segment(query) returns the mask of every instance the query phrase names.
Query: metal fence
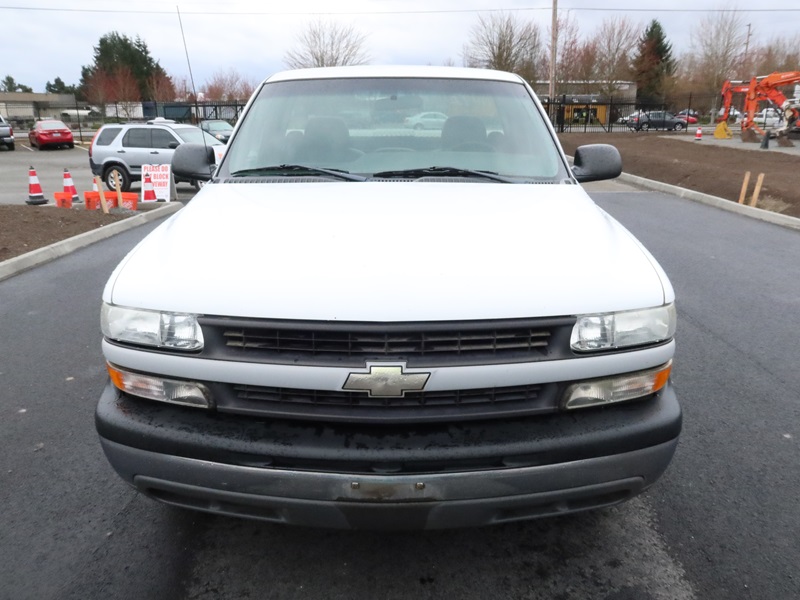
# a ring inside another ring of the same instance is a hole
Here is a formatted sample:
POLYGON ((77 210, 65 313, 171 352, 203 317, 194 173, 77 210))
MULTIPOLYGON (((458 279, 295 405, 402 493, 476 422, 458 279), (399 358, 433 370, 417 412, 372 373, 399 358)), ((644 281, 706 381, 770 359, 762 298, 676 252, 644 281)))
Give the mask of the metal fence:
POLYGON ((665 102, 646 102, 620 101, 612 99, 603 99, 585 98, 563 95, 550 101, 547 97, 543 99, 543 105, 558 133, 601 132, 627 131, 629 127, 629 119, 631 115, 641 112, 646 113, 657 111, 665 111, 675 113, 685 110, 695 112, 698 124, 714 124, 719 100, 718 96, 702 96, 694 97, 690 95, 665 102))
POLYGON ((228 121, 232 124, 238 119, 245 105, 244 101, 228 102, 205 101, 193 103, 187 102, 169 102, 165 103, 147 102, 128 102, 110 103, 103 106, 89 105, 82 102, 24 101, 0 101, 0 111, 18 129, 29 129, 37 119, 60 119, 72 128, 80 130, 96 128, 105 123, 113 122, 144 121, 160 117, 183 123, 197 123, 202 120, 211 119, 220 119, 228 121))
MULTIPOLYGON (((208 119, 223 119, 233 124, 238 120, 245 105, 245 101, 224 102, 218 101, 190 102, 128 102, 112 103, 102 106, 91 106, 79 101, 66 102, 42 101, 12 102, 7 100, 0 103, 0 111, 19 129, 29 129, 37 119, 52 118, 59 119, 78 132, 89 132, 105 123, 114 122, 143 121, 160 117, 183 123, 194 123, 208 119)), ((542 99, 544 107, 558 132, 607 132, 624 131, 628 129, 627 117, 636 112, 693 110, 699 113, 698 124, 713 124, 719 104, 719 96, 694 96, 690 94, 667 102, 647 103, 600 98, 593 96, 573 96, 563 95, 550 101, 547 97, 542 99)))

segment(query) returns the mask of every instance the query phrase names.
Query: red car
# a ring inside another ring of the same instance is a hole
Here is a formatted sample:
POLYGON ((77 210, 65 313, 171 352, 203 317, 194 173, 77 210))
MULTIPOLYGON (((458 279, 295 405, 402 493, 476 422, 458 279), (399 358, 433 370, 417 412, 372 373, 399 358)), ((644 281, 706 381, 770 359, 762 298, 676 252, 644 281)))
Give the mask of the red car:
POLYGON ((67 146, 70 148, 74 148, 74 140, 72 132, 62 121, 56 120, 40 120, 35 123, 28 135, 31 146, 37 146, 40 150, 47 146, 67 146))
POLYGON ((685 109, 675 115, 684 120, 689 124, 695 124, 698 122, 697 115, 696 111, 685 109))

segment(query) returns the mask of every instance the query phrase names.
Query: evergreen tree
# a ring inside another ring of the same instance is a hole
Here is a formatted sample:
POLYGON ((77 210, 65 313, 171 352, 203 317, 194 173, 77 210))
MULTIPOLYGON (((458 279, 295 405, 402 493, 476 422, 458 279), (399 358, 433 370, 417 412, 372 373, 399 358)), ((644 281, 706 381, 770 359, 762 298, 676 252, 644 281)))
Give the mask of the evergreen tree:
POLYGON ((16 82, 13 76, 8 75, 0 81, 0 91, 5 92, 22 92, 29 93, 33 92, 32 88, 23 84, 20 84, 16 82))
POLYGON ((94 49, 94 59, 93 64, 82 68, 80 90, 85 97, 88 92, 87 88, 95 77, 114 77, 118 74, 130 72, 135 80, 138 88, 140 99, 150 99, 150 83, 154 77, 169 77, 157 61, 152 58, 145 42, 138 36, 134 39, 116 32, 112 32, 101 37, 98 44, 94 49))
POLYGON ((637 84, 637 101, 644 102, 654 102, 663 101, 670 81, 675 72, 676 64, 672 54, 671 44, 667 42, 666 36, 660 23, 654 19, 648 26, 639 40, 637 52, 633 62, 634 78, 637 84))
POLYGON ((60 77, 56 77, 53 82, 47 81, 45 88, 46 93, 61 94, 76 94, 76 85, 66 85, 60 77))

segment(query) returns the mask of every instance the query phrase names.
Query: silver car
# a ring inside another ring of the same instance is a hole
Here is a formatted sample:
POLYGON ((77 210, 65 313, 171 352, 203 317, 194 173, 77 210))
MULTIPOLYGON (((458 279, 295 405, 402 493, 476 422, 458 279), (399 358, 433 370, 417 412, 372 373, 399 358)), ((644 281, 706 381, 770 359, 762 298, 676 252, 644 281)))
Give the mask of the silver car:
MULTIPOLYGON (((219 140, 195 126, 177 123, 164 119, 157 119, 140 123, 108 124, 101 127, 94 136, 89 151, 89 162, 93 174, 101 177, 109 189, 115 189, 115 175, 119 180, 122 191, 129 191, 133 182, 141 180, 142 164, 170 164, 176 147, 184 143, 204 143, 208 146, 215 146, 223 144, 219 140)), ((176 183, 187 182, 199 189, 199 183, 195 180, 176 178, 176 183)))

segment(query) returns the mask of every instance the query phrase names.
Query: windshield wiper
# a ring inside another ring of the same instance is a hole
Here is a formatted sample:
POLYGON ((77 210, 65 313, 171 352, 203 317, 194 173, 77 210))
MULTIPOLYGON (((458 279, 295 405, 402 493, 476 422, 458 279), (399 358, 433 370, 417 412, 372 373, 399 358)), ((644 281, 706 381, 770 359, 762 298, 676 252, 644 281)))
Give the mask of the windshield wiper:
POLYGON ((296 175, 300 176, 307 175, 325 175, 348 181, 365 181, 366 177, 349 173, 348 171, 336 169, 331 169, 295 164, 282 164, 277 165, 246 169, 233 172, 231 176, 236 177, 266 175, 273 176, 281 175, 286 176, 296 175))
POLYGON ((399 178, 411 178, 415 179, 427 177, 476 177, 504 183, 517 183, 517 180, 502 176, 495 172, 474 170, 452 167, 448 167, 432 166, 432 167, 380 172, 372 174, 372 179, 399 178))

